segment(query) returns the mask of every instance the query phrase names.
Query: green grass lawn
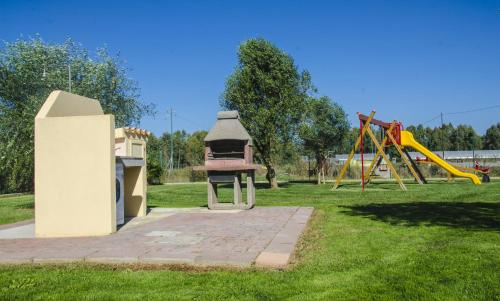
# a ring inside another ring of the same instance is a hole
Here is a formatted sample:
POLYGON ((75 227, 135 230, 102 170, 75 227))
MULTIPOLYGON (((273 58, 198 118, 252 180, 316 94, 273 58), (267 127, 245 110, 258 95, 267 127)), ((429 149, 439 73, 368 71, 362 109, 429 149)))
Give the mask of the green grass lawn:
POLYGON ((31 195, 25 195, 21 196, 4 198, 0 198, 0 224, 7 224, 29 219, 32 219, 34 216, 34 197, 31 195))
MULTIPOLYGON (((202 270, 173 268, 169 270, 99 266, 76 264, 61 266, 0 266, 0 299, 66 299, 70 300, 97 299, 217 300, 221 299, 246 300, 500 300, 500 181, 476 187, 463 180, 452 183, 434 182, 424 186, 408 184, 408 192, 399 191, 397 183, 381 183, 372 185, 362 194, 358 183, 350 183, 332 192, 329 185, 319 186, 308 183, 284 183, 279 190, 257 189, 257 206, 312 206, 316 208, 313 220, 299 248, 293 266, 284 271, 263 270, 254 268, 242 270, 220 269, 202 270)), ((149 190, 149 205, 167 207, 206 206, 206 186, 201 184, 152 186, 149 190)), ((0 222, 5 223, 32 217, 32 197, 25 196, 0 200, 0 222)), ((231 191, 227 188, 221 190, 222 198, 229 198, 231 191)))

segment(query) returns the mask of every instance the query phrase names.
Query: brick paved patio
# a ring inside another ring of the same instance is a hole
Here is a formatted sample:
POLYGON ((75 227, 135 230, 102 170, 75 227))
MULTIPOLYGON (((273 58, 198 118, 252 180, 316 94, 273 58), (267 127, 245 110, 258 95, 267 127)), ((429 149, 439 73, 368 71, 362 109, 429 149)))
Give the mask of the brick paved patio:
POLYGON ((112 235, 96 237, 59 238, 29 238, 33 223, 27 222, 0 227, 0 264, 78 262, 123 263, 174 264, 247 266, 252 265, 281 268, 286 266, 298 240, 313 212, 313 208, 297 207, 261 207, 248 210, 213 211, 203 208, 178 209, 154 208, 146 217, 133 219, 112 235))

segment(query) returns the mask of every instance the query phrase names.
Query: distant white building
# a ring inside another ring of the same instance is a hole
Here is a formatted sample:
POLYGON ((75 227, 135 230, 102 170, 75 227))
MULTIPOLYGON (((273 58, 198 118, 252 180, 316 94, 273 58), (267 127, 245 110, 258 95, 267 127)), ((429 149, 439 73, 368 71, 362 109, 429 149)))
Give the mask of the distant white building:
MULTIPOLYGON (((466 151, 444 151, 444 159, 446 160, 462 166, 471 167, 474 165, 474 161, 478 161, 482 165, 490 167, 500 167, 500 150, 468 150, 466 151)), ((348 158, 348 154, 338 154, 331 159, 331 163, 339 165, 343 165, 348 158)), ((369 166, 375 155, 375 153, 364 153, 364 163, 365 167, 369 166)), ((416 161, 418 157, 424 160, 425 156, 418 152, 408 152, 411 158, 416 161)), ((360 165, 361 157, 360 153, 356 153, 353 158, 352 165, 360 165)), ((438 156, 442 157, 443 152, 439 151, 432 151, 438 156)))

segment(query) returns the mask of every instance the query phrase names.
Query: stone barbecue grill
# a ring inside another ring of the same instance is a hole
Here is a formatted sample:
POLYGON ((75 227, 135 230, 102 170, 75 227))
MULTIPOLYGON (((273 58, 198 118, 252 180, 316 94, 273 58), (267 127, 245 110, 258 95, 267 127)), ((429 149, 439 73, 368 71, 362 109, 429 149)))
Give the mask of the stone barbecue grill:
POLYGON ((202 170, 207 171, 208 179, 208 207, 211 209, 248 209, 252 208, 255 202, 255 171, 260 166, 253 163, 252 139, 239 120, 239 115, 237 111, 222 111, 217 114, 217 120, 215 124, 204 139, 205 145, 205 165, 194 167, 194 170, 202 170), (234 183, 234 197, 232 203, 218 203, 217 184, 234 183), (240 176, 246 173, 247 193, 247 202, 243 203, 241 188, 242 181, 240 176))

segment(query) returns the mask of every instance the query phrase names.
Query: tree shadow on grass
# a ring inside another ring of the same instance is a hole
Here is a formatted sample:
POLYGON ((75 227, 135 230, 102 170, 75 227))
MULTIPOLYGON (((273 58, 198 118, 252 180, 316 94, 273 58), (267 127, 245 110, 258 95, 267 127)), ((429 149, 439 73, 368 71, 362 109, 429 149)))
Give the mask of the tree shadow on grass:
POLYGON ((292 180, 288 181, 288 182, 296 184, 311 184, 315 185, 317 184, 317 180, 313 179, 314 180, 292 180))
MULTIPOLYGON (((271 189, 271 188, 269 184, 270 183, 259 182, 255 183, 255 187, 257 190, 266 189, 271 189)), ((225 184, 220 184, 219 183, 218 188, 222 188, 233 189, 233 184, 231 183, 223 183, 225 184)), ((280 182, 278 186, 280 187, 278 188, 286 188, 290 186, 290 183, 288 182, 280 182)), ((243 189, 244 188, 246 188, 246 184, 244 181, 242 184, 243 189)))
MULTIPOLYGON (((267 183, 261 182, 257 182, 259 183, 255 183, 255 186, 257 190, 262 189, 271 189, 271 188, 270 184, 266 182, 267 183)), ((287 188, 289 187, 291 183, 289 182, 279 182, 278 184, 278 188, 287 188)))
POLYGON ((177 209, 196 208, 208 208, 208 204, 202 204, 200 203, 199 205, 195 204, 191 205, 193 206, 188 205, 184 207, 176 207, 161 205, 148 205, 147 212, 147 214, 151 213, 151 211, 155 208, 162 208, 173 209, 177 209))
POLYGON ((414 203, 376 204, 349 206, 340 206, 345 209, 342 213, 353 216, 360 216, 374 220, 388 223, 392 225, 413 226, 427 225, 428 226, 445 226, 455 228, 461 228, 469 230, 477 230, 500 231, 500 204, 477 202, 466 203, 462 202, 418 202, 414 203))

